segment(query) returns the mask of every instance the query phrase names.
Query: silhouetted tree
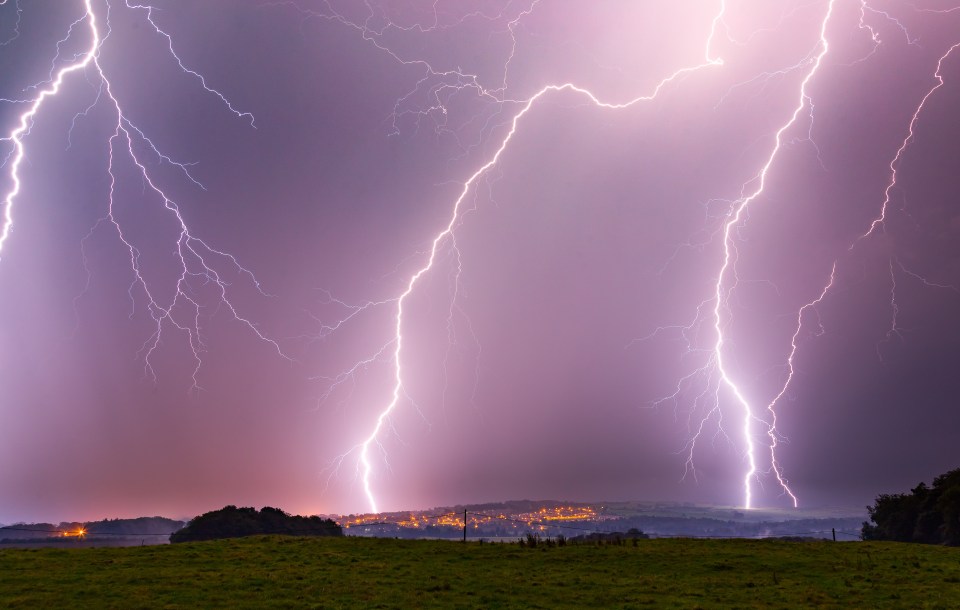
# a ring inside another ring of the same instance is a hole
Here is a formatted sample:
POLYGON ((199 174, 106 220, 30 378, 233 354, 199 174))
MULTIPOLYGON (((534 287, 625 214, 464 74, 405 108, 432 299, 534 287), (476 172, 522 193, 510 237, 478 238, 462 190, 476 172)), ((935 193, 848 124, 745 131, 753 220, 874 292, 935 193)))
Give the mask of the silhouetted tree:
POLYGON ((885 540, 933 544, 960 545, 960 469, 955 469, 935 478, 931 488, 922 482, 908 494, 883 494, 877 497, 874 507, 867 507, 872 524, 864 521, 861 533, 863 540, 885 540))

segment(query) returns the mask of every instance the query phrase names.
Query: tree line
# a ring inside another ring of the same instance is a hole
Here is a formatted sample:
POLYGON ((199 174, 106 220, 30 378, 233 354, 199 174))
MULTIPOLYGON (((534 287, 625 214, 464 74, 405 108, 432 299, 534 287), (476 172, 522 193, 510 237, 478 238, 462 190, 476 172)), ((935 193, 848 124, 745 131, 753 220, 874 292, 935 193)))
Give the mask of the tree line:
POLYGON ((882 540, 960 546, 960 467, 936 477, 929 488, 923 481, 908 494, 883 494, 877 497, 875 504, 867 507, 871 522, 864 522, 861 533, 864 540, 882 540))

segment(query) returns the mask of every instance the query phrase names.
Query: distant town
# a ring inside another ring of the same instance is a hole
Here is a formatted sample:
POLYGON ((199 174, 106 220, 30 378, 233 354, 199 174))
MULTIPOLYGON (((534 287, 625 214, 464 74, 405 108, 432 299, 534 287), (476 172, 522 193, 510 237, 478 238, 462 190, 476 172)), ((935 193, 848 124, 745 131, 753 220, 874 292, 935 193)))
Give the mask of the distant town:
POLYGON ((674 503, 639 503, 623 502, 599 504, 525 500, 511 502, 435 508, 428 510, 370 514, 357 514, 335 517, 347 536, 384 536, 406 538, 458 538, 513 539, 532 533, 547 537, 563 536, 568 538, 592 534, 641 532, 651 537, 698 537, 711 538, 744 537, 748 538, 781 537, 858 539, 866 511, 842 508, 746 510, 736 508, 674 503))
MULTIPOLYGON (((336 522, 347 536, 405 538, 468 539, 494 541, 514 541, 530 534, 546 538, 588 538, 595 536, 722 538, 810 538, 858 540, 867 511, 839 508, 799 509, 743 509, 694 504, 625 502, 595 503, 520 500, 506 502, 442 507, 425 510, 325 516, 336 522)), ((156 517, 133 519, 116 519, 93 522, 21 523, 0 527, 0 546, 123 546, 167 543, 173 533, 186 526, 186 522, 156 517)))

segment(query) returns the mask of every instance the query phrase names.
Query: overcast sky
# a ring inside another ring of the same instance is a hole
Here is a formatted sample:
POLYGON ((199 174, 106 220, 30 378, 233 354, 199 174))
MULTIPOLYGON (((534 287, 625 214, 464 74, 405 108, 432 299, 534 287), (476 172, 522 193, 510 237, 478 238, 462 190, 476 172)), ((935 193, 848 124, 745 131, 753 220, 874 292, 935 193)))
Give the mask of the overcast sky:
POLYGON ((620 1, 496 0, 314 1, 156 0, 154 10, 92 0, 100 46, 82 0, 10 0, 0 5, 0 192, 8 201, 18 175, 12 230, 0 253, 0 522, 154 515, 189 516, 226 505, 273 505, 299 514, 393 510, 506 499, 672 500, 744 505, 746 476, 755 507, 793 504, 771 463, 771 437, 781 475, 801 506, 862 505, 960 465, 960 358, 960 171, 960 49, 938 62, 960 38, 960 11, 947 2, 765 1, 620 1), (87 66, 65 74, 57 94, 37 101, 59 70, 85 60, 87 66), (402 308, 399 391, 396 386, 397 306, 402 308), (370 436, 396 390, 399 398, 376 435, 370 436), (448 225, 468 181, 451 233, 432 243, 448 225), (29 132, 16 132, 22 114, 32 112, 29 132))

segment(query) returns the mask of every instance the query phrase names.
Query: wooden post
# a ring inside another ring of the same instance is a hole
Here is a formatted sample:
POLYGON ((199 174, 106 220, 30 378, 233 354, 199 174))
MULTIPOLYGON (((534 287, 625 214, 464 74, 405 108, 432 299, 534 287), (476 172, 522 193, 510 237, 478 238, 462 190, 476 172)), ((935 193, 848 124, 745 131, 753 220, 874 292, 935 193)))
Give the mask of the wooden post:
POLYGON ((463 540, 464 544, 466 542, 467 532, 467 511, 465 508, 464 513, 464 517, 463 536, 463 540))
POLYGON ((836 532, 835 528, 832 528, 832 537, 834 542, 836 542, 836 532))

